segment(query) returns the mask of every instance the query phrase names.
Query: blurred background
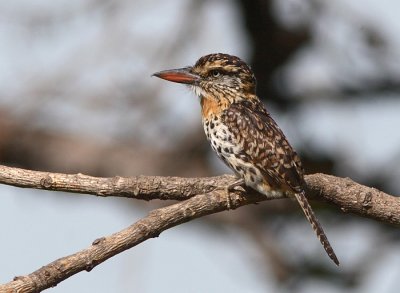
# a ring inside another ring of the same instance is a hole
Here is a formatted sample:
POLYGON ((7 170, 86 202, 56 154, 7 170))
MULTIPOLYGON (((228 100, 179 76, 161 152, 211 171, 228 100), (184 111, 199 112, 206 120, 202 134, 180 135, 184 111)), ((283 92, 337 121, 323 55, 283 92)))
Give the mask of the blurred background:
MULTIPOLYGON (((258 94, 302 157, 307 173, 321 172, 347 177, 397 196, 400 189, 400 98, 400 33, 399 2, 395 0, 372 1, 272 0, 145 1, 77 0, 0 1, 0 164, 37 170, 107 176, 159 175, 182 176, 210 176, 229 172, 211 151, 203 133, 197 98, 184 87, 150 77, 153 72, 193 64, 202 55, 217 52, 235 54, 251 64, 258 80, 258 94)), ((164 232, 159 238, 150 240, 105 262, 89 273, 80 273, 63 282, 48 292, 315 292, 396 292, 400 275, 399 229, 385 224, 343 213, 338 208, 318 202, 312 203, 341 262, 341 268, 336 268, 325 254, 296 203, 288 200, 263 203, 199 219, 164 232)), ((173 202, 148 202, 22 189, 0 185, 0 261, 0 283, 8 282, 16 275, 27 274, 56 259, 87 247, 96 238, 121 230, 154 209, 173 202)))

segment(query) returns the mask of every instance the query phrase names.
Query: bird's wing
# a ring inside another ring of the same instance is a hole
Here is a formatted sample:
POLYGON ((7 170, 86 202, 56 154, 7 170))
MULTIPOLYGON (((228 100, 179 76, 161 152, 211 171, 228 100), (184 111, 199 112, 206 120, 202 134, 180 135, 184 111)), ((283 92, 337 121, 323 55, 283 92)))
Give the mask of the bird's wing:
POLYGON ((303 191, 304 180, 301 162, 297 154, 290 145, 282 131, 276 123, 265 109, 261 102, 257 101, 244 101, 240 103, 234 103, 227 109, 223 118, 228 128, 234 135, 236 140, 242 147, 242 152, 247 156, 249 161, 254 163, 256 167, 260 170, 271 187, 281 189, 298 193, 303 191))

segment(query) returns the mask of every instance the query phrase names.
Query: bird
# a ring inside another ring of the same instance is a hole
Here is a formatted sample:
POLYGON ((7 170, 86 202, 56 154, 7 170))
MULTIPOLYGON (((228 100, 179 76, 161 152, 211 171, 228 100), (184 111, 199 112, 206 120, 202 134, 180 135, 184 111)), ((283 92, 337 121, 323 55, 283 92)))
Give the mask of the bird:
POLYGON ((203 56, 192 66, 156 72, 153 76, 169 81, 188 85, 200 101, 203 128, 212 148, 223 162, 234 171, 238 178, 232 185, 228 186, 229 190, 238 186, 247 186, 268 197, 275 192, 284 194, 295 198, 300 206, 326 252, 335 264, 339 267, 339 261, 322 227, 314 213, 305 195, 305 188, 304 171, 300 158, 287 139, 282 131, 256 94, 256 78, 250 66, 237 56, 221 53, 215 53, 203 56))

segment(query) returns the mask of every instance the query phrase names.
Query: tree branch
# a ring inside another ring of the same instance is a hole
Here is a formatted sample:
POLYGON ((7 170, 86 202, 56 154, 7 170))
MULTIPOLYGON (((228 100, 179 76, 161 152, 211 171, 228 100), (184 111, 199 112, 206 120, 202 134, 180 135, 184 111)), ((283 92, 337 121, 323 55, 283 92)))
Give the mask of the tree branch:
POLYGON ((203 178, 192 178, 149 176, 121 177, 117 176, 108 178, 94 177, 82 174, 69 174, 35 171, 4 166, 0 165, 0 184, 5 184, 19 187, 59 191, 75 193, 90 194, 101 196, 112 196, 123 197, 147 200, 157 199, 168 200, 185 200, 195 195, 208 192, 219 186, 225 186, 230 182, 234 181, 236 177, 227 175, 215 177, 203 178))
MULTIPOLYGON (((185 200, 195 195, 210 192, 216 188, 226 186, 235 181, 235 177, 231 175, 201 178, 192 178, 149 176, 121 177, 100 178, 81 174, 69 174, 42 172, 9 167, 0 165, 0 183, 20 187, 88 194, 100 196, 114 196, 148 200, 156 199, 167 200, 185 200)), ((319 173, 306 176, 307 194, 318 200, 323 200, 335 204, 345 212, 350 212, 392 224, 400 225, 400 198, 389 195, 376 189, 364 186, 355 182, 348 178, 341 178, 324 174, 319 173)))
POLYGON ((342 178, 320 173, 305 176, 308 190, 307 194, 312 195, 316 199, 320 197, 327 201, 336 205, 344 212, 348 212, 373 219, 390 224, 400 226, 400 197, 389 195, 377 189, 358 184, 349 178, 342 178))
MULTIPOLYGON (((234 176, 226 175, 217 177, 201 178, 160 177, 150 176, 100 178, 79 174, 74 175, 36 171, 0 166, 0 183, 21 187, 92 194, 102 196, 120 196, 147 200, 154 199, 166 199, 183 200, 178 203, 152 211, 149 215, 127 228, 112 235, 95 240, 90 247, 71 255, 59 259, 26 276, 16 277, 13 281, 0 286, 0 292, 39 292, 45 289, 56 285, 67 278, 83 270, 89 271, 109 258, 150 238, 156 237, 163 231, 180 224, 200 217, 249 204, 266 200, 266 197, 249 190, 245 192, 237 191, 228 195, 225 190, 215 188, 226 186, 235 180, 234 176)), ((375 189, 361 185, 347 178, 340 178, 323 174, 306 175, 307 193, 317 199, 323 199, 340 207, 342 211, 354 213, 388 223, 400 225, 400 198, 389 195, 375 189)))

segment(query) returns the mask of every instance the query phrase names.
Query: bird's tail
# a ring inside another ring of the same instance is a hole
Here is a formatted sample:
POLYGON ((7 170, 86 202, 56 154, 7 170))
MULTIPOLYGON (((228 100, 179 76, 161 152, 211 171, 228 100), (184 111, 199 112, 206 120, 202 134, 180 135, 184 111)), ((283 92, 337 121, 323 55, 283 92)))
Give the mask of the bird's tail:
POLYGON ((306 197, 305 196, 304 192, 300 193, 296 193, 295 196, 305 215, 310 224, 311 224, 312 228, 316 234, 322 245, 328 255, 333 261, 335 264, 339 266, 339 262, 322 227, 319 222, 314 213, 306 197))

